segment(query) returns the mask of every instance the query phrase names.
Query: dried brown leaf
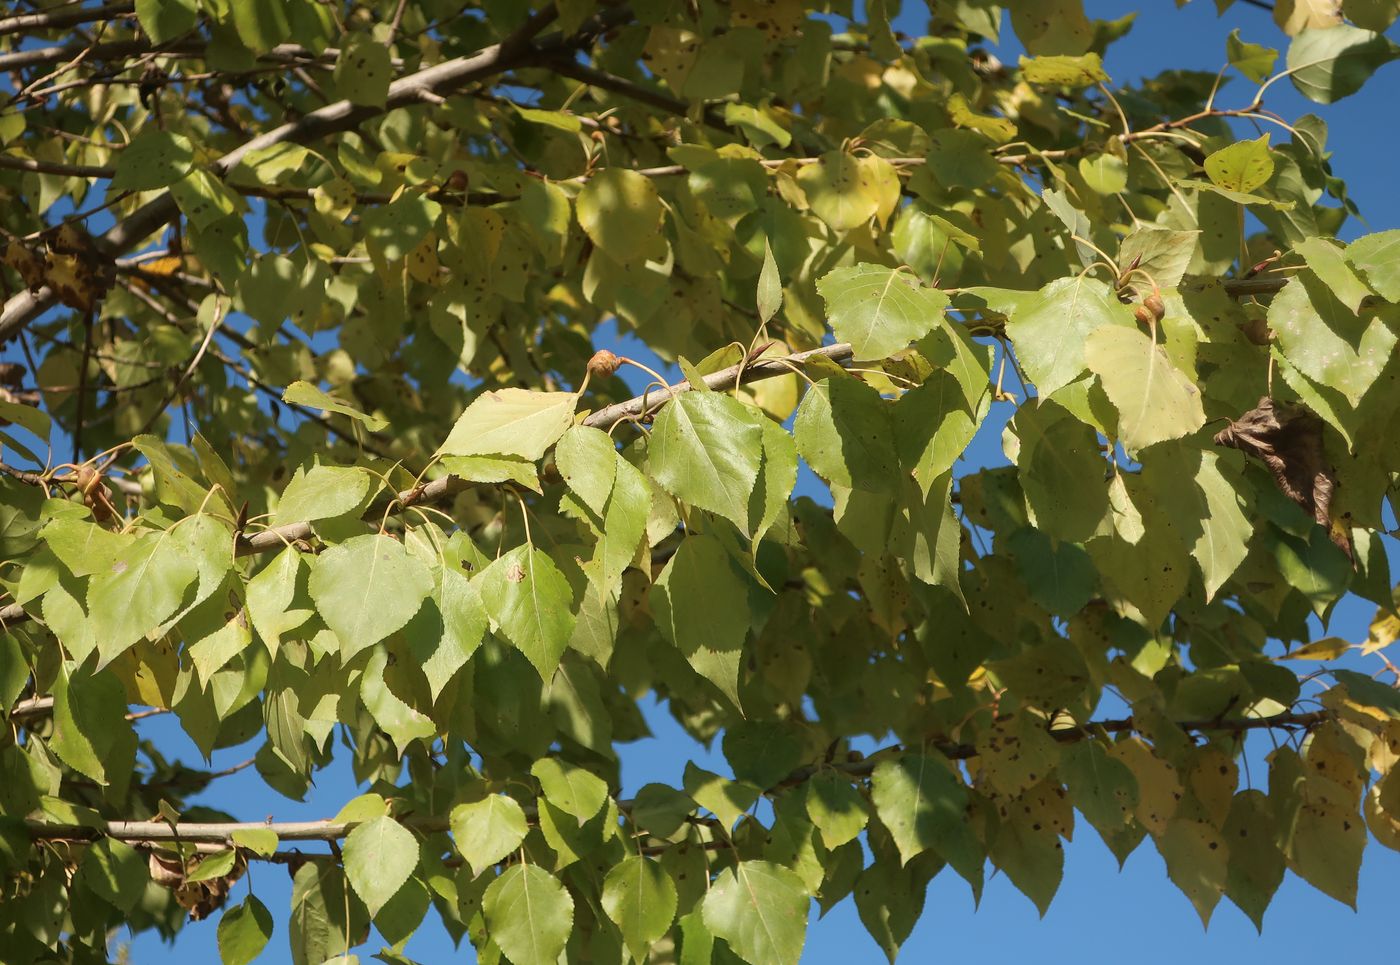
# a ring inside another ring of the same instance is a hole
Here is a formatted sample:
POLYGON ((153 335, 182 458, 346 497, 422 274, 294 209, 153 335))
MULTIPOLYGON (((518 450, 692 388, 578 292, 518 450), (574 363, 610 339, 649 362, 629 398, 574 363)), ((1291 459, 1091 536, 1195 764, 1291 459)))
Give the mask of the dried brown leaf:
POLYGON ((1324 452, 1321 419, 1302 405, 1275 400, 1266 396, 1255 407, 1242 415, 1214 437, 1215 444, 1238 449, 1261 460, 1268 469, 1280 491, 1327 529, 1333 541, 1352 559, 1353 554, 1350 538, 1344 528, 1334 525, 1329 511, 1336 486, 1336 478, 1324 452))

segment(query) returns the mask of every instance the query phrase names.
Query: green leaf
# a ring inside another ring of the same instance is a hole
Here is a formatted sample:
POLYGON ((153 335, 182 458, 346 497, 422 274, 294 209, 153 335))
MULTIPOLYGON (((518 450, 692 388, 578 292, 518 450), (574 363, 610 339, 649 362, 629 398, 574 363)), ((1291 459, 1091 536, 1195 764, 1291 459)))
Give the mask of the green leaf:
POLYGON ((1261 932, 1265 911, 1284 878, 1286 862, 1277 845, 1274 815, 1268 796, 1259 790, 1249 789, 1234 795, 1222 833, 1228 845, 1228 862, 1225 893, 1250 919, 1261 932))
POLYGON ((1205 418, 1200 391, 1190 378, 1174 365, 1164 350, 1136 328, 1108 326, 1089 334, 1084 350, 1087 364, 1098 376, 1106 393, 1118 411, 1119 438, 1131 454, 1162 442, 1188 435, 1205 425, 1205 418))
POLYGON ((494 561, 475 580, 488 612, 505 640, 525 655, 544 680, 550 680, 573 633, 575 622, 573 592, 566 578, 548 555, 532 546, 518 546, 494 561))
POLYGON ((336 61, 335 77, 337 90, 353 104, 363 104, 369 106, 383 106, 389 94, 389 82, 393 77, 393 63, 388 48, 366 34, 351 34, 346 37, 336 61))
POLYGON ((777 722, 745 720, 734 723, 727 729, 722 742, 722 750, 737 779, 765 788, 773 787, 786 778, 802 763, 804 748, 800 732, 793 727, 777 722))
POLYGON ((842 151, 830 151, 820 156, 817 163, 804 165, 798 170, 797 179, 813 212, 835 232, 850 231, 871 220, 876 215, 880 201, 872 189, 869 175, 859 159, 842 151))
POLYGON ((901 465, 918 483, 925 494, 939 477, 951 470, 971 442, 986 412, 986 405, 970 405, 962 383, 945 369, 933 373, 920 385, 903 394, 893 407, 894 436, 901 465))
POLYGON ((36 407, 14 403, 0 398, 0 420, 18 425, 45 442, 49 442, 52 421, 47 413, 36 407))
POLYGON ((556 465, 569 488, 597 515, 603 516, 618 472, 618 460, 614 441, 608 434, 600 430, 583 426, 572 426, 559 438, 555 451, 556 465))
POLYGON ((641 174, 621 167, 608 166, 590 178, 576 199, 576 207, 579 223, 592 241, 614 260, 626 264, 637 260, 652 248, 663 220, 664 210, 652 180, 641 174))
POLYGON ((281 0, 231 0, 232 22, 239 41, 258 54, 264 53, 285 40, 291 31, 288 16, 289 11, 296 6, 281 0))
POLYGON ((1136 263, 1144 274, 1134 278, 1149 277, 1163 290, 1177 286, 1188 268, 1201 237, 1201 230, 1171 230, 1140 224, 1122 240, 1118 256, 1118 264, 1124 266, 1136 263))
POLYGON ((688 504, 724 516, 748 533, 749 500, 757 482, 762 459, 763 417, 757 410, 721 393, 685 392, 675 398, 664 407, 654 423, 647 459, 647 471, 666 491, 688 504))
POLYGON ((1255 529, 1245 511, 1249 506, 1241 489, 1222 469, 1222 459, 1215 453, 1204 451, 1194 479, 1205 501, 1204 512, 1200 518, 1202 529, 1191 553, 1202 575, 1206 593, 1206 601, 1210 601, 1244 561, 1248 554, 1248 543, 1255 529))
POLYGON ((1133 772, 1122 762, 1108 755, 1097 740, 1083 740, 1067 745, 1062 752, 1057 769, 1065 784, 1070 800, 1093 826, 1105 835, 1119 831, 1131 821, 1138 802, 1138 784, 1133 772))
POLYGON ((932 850, 965 877, 980 875, 983 857, 966 820, 967 792, 945 762, 919 753, 881 762, 873 772, 871 797, 878 818, 889 831, 904 864, 927 850, 932 850))
POLYGON ((1016 415, 1014 425, 1023 442, 1017 461, 1019 478, 1037 527, 1053 537, 1070 542, 1078 542, 1093 536, 1109 507, 1108 494, 1103 480, 1107 465, 1093 430, 1072 417, 1058 405, 1043 402, 1034 407, 1023 406, 1016 415))
POLYGON ((368 432, 379 432, 388 426, 389 421, 368 415, 352 404, 332 396, 305 381, 292 382, 284 391, 281 399, 289 404, 305 406, 347 416, 363 424, 368 432))
POLYGON ((1123 159, 1111 154, 1098 154, 1080 159, 1078 170, 1090 189, 1101 195, 1115 195, 1127 189, 1127 164, 1123 159))
POLYGON ((943 322, 943 313, 949 297, 941 291, 923 286, 915 276, 907 272, 871 264, 861 264, 831 271, 818 280, 817 289, 826 305, 830 324, 838 340, 850 343, 856 359, 882 359, 922 337, 943 322))
POLYGON ((372 256, 387 261, 396 262, 404 258, 420 244, 434 228, 441 213, 441 205, 421 193, 409 192, 401 195, 390 203, 366 209, 362 216, 366 245, 372 256))
POLYGON ((236 846, 250 850, 259 855, 268 856, 275 853, 279 841, 277 833, 271 829, 255 828, 245 828, 233 831, 230 836, 236 846))
POLYGON ((1230 64, 1255 83, 1261 83, 1272 75, 1278 54, 1276 49, 1257 44, 1246 42, 1240 39, 1238 28, 1232 30, 1227 39, 1227 58, 1230 64))
POLYGON ((391 740, 401 755, 412 741, 431 740, 439 729, 429 717, 407 704, 391 689, 386 674, 389 653, 383 648, 377 648, 372 654, 360 679, 360 699, 376 724, 391 740))
POLYGON ((305 581, 302 554, 295 547, 287 546, 275 559, 256 574, 246 585, 247 612, 254 628, 267 646, 274 651, 279 645, 283 635, 303 625, 314 614, 311 609, 291 608, 301 582, 304 591, 305 581))
POLYGON ((1043 918, 1063 877, 1064 852, 1056 833, 1036 820, 1037 816, 1020 813, 1021 808, 1011 808, 1008 818, 999 825, 989 847, 989 855, 998 868, 1006 873, 1011 882, 1035 904, 1043 918))
POLYGON ((592 818, 603 808, 608 796, 608 785, 600 778, 579 766, 551 757, 536 761, 530 771, 540 782, 542 791, 546 799, 557 808, 577 818, 580 824, 592 818))
POLYGON ((1353 406, 1357 405, 1379 376, 1397 346, 1397 336, 1383 316, 1372 309, 1359 314, 1350 310, 1311 273, 1303 273, 1289 280, 1269 306, 1268 323, 1288 361, 1306 376, 1342 393, 1353 406))
POLYGON ((738 679, 741 653, 749 627, 748 587, 719 541, 708 535, 694 535, 685 537, 653 585, 650 599, 658 631, 684 654, 694 669, 717 687, 734 705, 739 706, 738 679))
POLYGON ((79 577, 88 576, 110 570, 123 553, 137 541, 129 534, 112 532, 86 520, 72 517, 56 517, 47 521, 40 532, 41 537, 62 563, 73 575, 79 577))
POLYGON ((573 928, 574 912, 573 900, 560 882, 537 865, 520 864, 511 866, 486 888, 482 901, 482 910, 490 936, 514 965, 555 965, 573 928))
POLYGON ((772 319, 782 304, 783 292, 781 282, 770 244, 765 238, 764 247, 764 261, 759 277, 757 292, 757 305, 760 321, 765 324, 772 319))
POLYGON ((822 770, 806 783, 805 797, 806 811, 812 822, 820 831, 823 844, 832 850, 856 838, 865 827, 869 818, 869 805, 847 778, 832 770, 822 770))
POLYGON ((142 898, 148 883, 147 859, 138 851, 123 841, 104 837, 88 847, 74 880, 100 899, 126 913, 131 912, 142 898))
POLYGON ((348 659, 400 629, 412 618, 433 588, 432 576, 426 565, 406 552, 402 543, 386 535, 367 534, 354 537, 327 550, 319 556, 309 579, 308 588, 321 616, 339 640, 343 659, 348 659))
POLYGON ((166 188, 184 177, 192 168, 194 156, 193 148, 189 139, 181 135, 167 132, 152 126, 144 128, 117 157, 116 171, 108 187, 109 195, 127 191, 146 191, 166 188))
POLYGON ((313 521, 344 516, 359 508, 370 491, 371 479, 368 473, 357 467, 341 467, 318 465, 303 473, 298 469, 280 497, 272 524, 278 526, 300 521, 313 521))
POLYGON ((854 884, 854 899, 859 917, 871 936, 884 952, 891 965, 895 963, 900 948, 909 937, 924 909, 928 881, 934 871, 941 870, 941 865, 924 862, 902 865, 892 853, 878 854, 870 866, 860 870, 854 884))
POLYGON ((1136 328, 1130 312, 1103 283, 1085 276, 1053 280, 1033 296, 1023 300, 1012 309, 1005 327, 1022 365, 1043 399, 1076 379, 1085 371, 1085 344, 1090 334, 1102 327, 1119 326, 1136 328))
POLYGON ((438 573, 438 586, 434 597, 442 624, 442 633, 431 654, 423 660, 422 668, 429 685, 431 696, 435 700, 482 643, 489 623, 489 617, 476 585, 455 569, 446 566, 438 573))
POLYGON ((1293 38, 1287 54, 1286 63, 1293 84, 1302 94, 1317 103, 1329 104, 1358 91, 1376 70, 1400 56, 1400 47, 1381 34, 1344 24, 1321 29, 1306 29, 1293 38))
POLYGON ((99 636, 100 665, 105 665, 178 611, 186 591, 199 575, 198 565, 185 550, 179 529, 146 534, 125 550, 107 567, 93 576, 89 585, 87 609, 99 636))
POLYGON ((200 882, 224 877, 233 869, 237 856, 235 851, 231 849, 224 849, 201 858, 197 866, 187 874, 186 880, 190 882, 200 882))
POLYGON ((634 796, 629 814, 630 820, 654 836, 667 838, 674 834, 685 822, 686 817, 696 810, 696 803, 687 795, 665 784, 650 783, 641 787, 634 796))
POLYGON ((763 441, 763 459, 758 481, 750 501, 750 519, 758 519, 753 534, 752 545, 756 547, 764 534, 785 517, 792 492, 798 478, 798 455, 794 439, 782 426, 768 419, 762 421, 763 441))
POLYGON ((342 849, 345 873, 350 885, 364 902, 372 917, 406 884, 419 862, 419 843, 415 835, 392 817, 382 815, 356 826, 345 839, 342 849))
POLYGON ((896 453, 890 406, 874 388, 859 380, 842 375, 824 379, 810 387, 799 408, 794 424, 794 435, 798 452, 814 471, 833 485, 875 493, 890 493, 897 483, 899 460, 896 453))
POLYGON ((1072 616, 1091 600, 1098 586, 1098 574, 1090 557, 1079 543, 1054 540, 1040 529, 1023 527, 1011 533, 1007 540, 1007 546, 1033 599, 1051 613, 1066 618, 1072 616))
POLYGON ((637 962, 645 961, 650 947, 668 931, 675 917, 678 903, 676 888, 670 876, 658 862, 639 854, 628 857, 614 866, 604 878, 601 902, 603 909, 621 931, 628 948, 637 962))
POLYGON ((809 899, 801 879, 791 869, 764 861, 742 861, 734 867, 722 871, 704 899, 702 909, 704 924, 714 935, 725 940, 743 960, 777 965, 798 965, 805 938, 809 899))
POLYGON ((1357 276, 1348 264, 1343 249, 1320 237, 1310 237, 1294 247, 1295 252, 1303 257, 1312 271, 1331 291, 1343 305, 1353 313, 1359 312, 1362 302, 1371 295, 1370 289, 1357 276))
POLYGON ((135 11, 142 29, 154 44, 162 44, 191 30, 197 22, 199 10, 197 0, 136 0, 135 11))
POLYGON ((274 927, 271 912, 251 893, 243 902, 226 910, 220 920, 217 931, 217 943, 223 965, 248 965, 259 956, 269 940, 274 927))
POLYGON ((1335 669, 1330 672, 1337 682, 1345 687, 1347 698, 1355 702, 1384 711, 1393 717, 1400 718, 1400 690, 1377 681, 1367 675, 1348 670, 1335 669))
POLYGON ((698 805, 714 814, 726 829, 732 829, 735 823, 761 796, 762 790, 750 784, 731 781, 696 766, 692 762, 688 762, 684 771, 683 784, 686 793, 698 805))
POLYGON ((577 393, 539 392, 515 388, 507 388, 481 394, 459 417, 439 450, 439 454, 460 456, 481 455, 509 455, 535 461, 569 429, 578 400, 577 393))
POLYGON ((1346 257, 1353 267, 1360 271, 1371 287, 1389 301, 1400 302, 1400 228, 1367 235, 1352 242, 1346 249, 1346 257))
POLYGON ((456 846, 476 876, 501 861, 518 848, 528 829, 526 817, 519 804, 515 800, 504 795, 492 794, 479 801, 458 805, 451 810, 450 825, 456 846))

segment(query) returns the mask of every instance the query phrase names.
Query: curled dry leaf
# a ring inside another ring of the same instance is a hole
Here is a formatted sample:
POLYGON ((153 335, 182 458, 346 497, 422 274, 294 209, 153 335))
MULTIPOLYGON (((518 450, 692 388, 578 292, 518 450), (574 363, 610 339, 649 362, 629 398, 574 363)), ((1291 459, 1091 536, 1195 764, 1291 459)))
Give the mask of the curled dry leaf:
POLYGON ((11 241, 5 251, 3 262, 17 272, 31 292, 49 286, 63 304, 81 311, 89 311, 103 298, 114 282, 115 274, 113 262, 98 251, 91 238, 75 225, 70 223, 64 225, 48 239, 42 250, 33 250, 18 241, 11 241))
POLYGON ((193 856, 185 862, 173 855, 152 851, 149 856, 148 866, 152 881, 172 891, 177 902, 188 911, 190 920, 197 921, 206 918, 225 904, 232 887, 242 876, 248 865, 242 855, 237 856, 227 874, 196 881, 188 881, 188 876, 198 865, 200 856, 193 856))
POLYGON ((1261 460, 1269 470, 1281 492, 1307 512, 1328 531, 1333 541, 1352 559, 1353 553, 1349 536, 1343 528, 1333 525, 1330 514, 1330 505, 1336 486, 1336 479, 1324 453, 1321 420, 1303 405, 1273 400, 1266 396, 1252 409, 1244 413, 1214 437, 1215 444, 1238 449, 1261 460))

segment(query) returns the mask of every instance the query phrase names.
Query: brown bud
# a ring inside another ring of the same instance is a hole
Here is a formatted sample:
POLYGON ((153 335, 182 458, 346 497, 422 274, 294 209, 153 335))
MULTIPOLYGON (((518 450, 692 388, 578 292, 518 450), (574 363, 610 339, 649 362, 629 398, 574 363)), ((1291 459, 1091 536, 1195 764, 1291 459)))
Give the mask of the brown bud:
POLYGON ((1142 303, 1145 308, 1152 313, 1156 321, 1161 321, 1165 314, 1165 306, 1163 301, 1157 292, 1153 292, 1144 298, 1142 303))
POLYGON ((75 480, 80 491, 86 495, 92 493, 96 487, 100 485, 102 480, 101 474, 91 467, 86 465, 77 466, 75 474, 75 480))
POLYGON ((604 133, 600 130, 593 130, 590 134, 590 139, 596 143, 601 143, 604 139, 604 133))
POLYGON ((467 173, 460 169, 455 169, 446 181, 445 186, 448 190, 455 192, 465 191, 468 186, 468 178, 467 173))
POLYGON ((588 372, 592 375, 606 377, 613 375, 620 368, 621 360, 613 353, 605 349, 596 352, 590 359, 587 365, 588 372))
POLYGON ((1133 314, 1140 325, 1146 328, 1150 328, 1154 321, 1154 315, 1148 308, 1143 305, 1139 305, 1134 308, 1133 314))

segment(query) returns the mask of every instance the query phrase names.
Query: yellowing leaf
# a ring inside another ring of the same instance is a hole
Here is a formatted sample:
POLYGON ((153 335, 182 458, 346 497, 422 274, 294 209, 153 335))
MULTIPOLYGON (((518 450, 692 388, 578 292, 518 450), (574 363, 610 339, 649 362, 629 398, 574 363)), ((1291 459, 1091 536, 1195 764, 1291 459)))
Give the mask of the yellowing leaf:
POLYGON ((654 185, 646 176, 622 168, 608 167, 591 178, 575 200, 580 225, 597 246, 619 263, 633 262, 653 247, 664 213, 654 185))
POLYGON ((493 455, 517 456, 535 462, 570 427, 578 400, 577 393, 541 392, 515 388, 506 388, 485 393, 473 401, 456 421, 451 432, 438 451, 450 456, 493 455))
POLYGON ((1204 165, 1207 174, 1213 183, 1226 190, 1250 193, 1267 183, 1274 170, 1274 165, 1269 146, 1270 135, 1266 133, 1257 139, 1237 142, 1215 152, 1206 158, 1204 165))
POLYGON ((1120 439, 1129 452, 1138 452, 1153 445, 1190 434, 1203 426, 1205 419, 1200 390, 1190 378, 1173 364, 1165 351, 1138 329, 1119 326, 1106 326, 1090 333, 1084 347, 1086 363, 1099 377, 1105 391, 1119 413, 1120 439))

